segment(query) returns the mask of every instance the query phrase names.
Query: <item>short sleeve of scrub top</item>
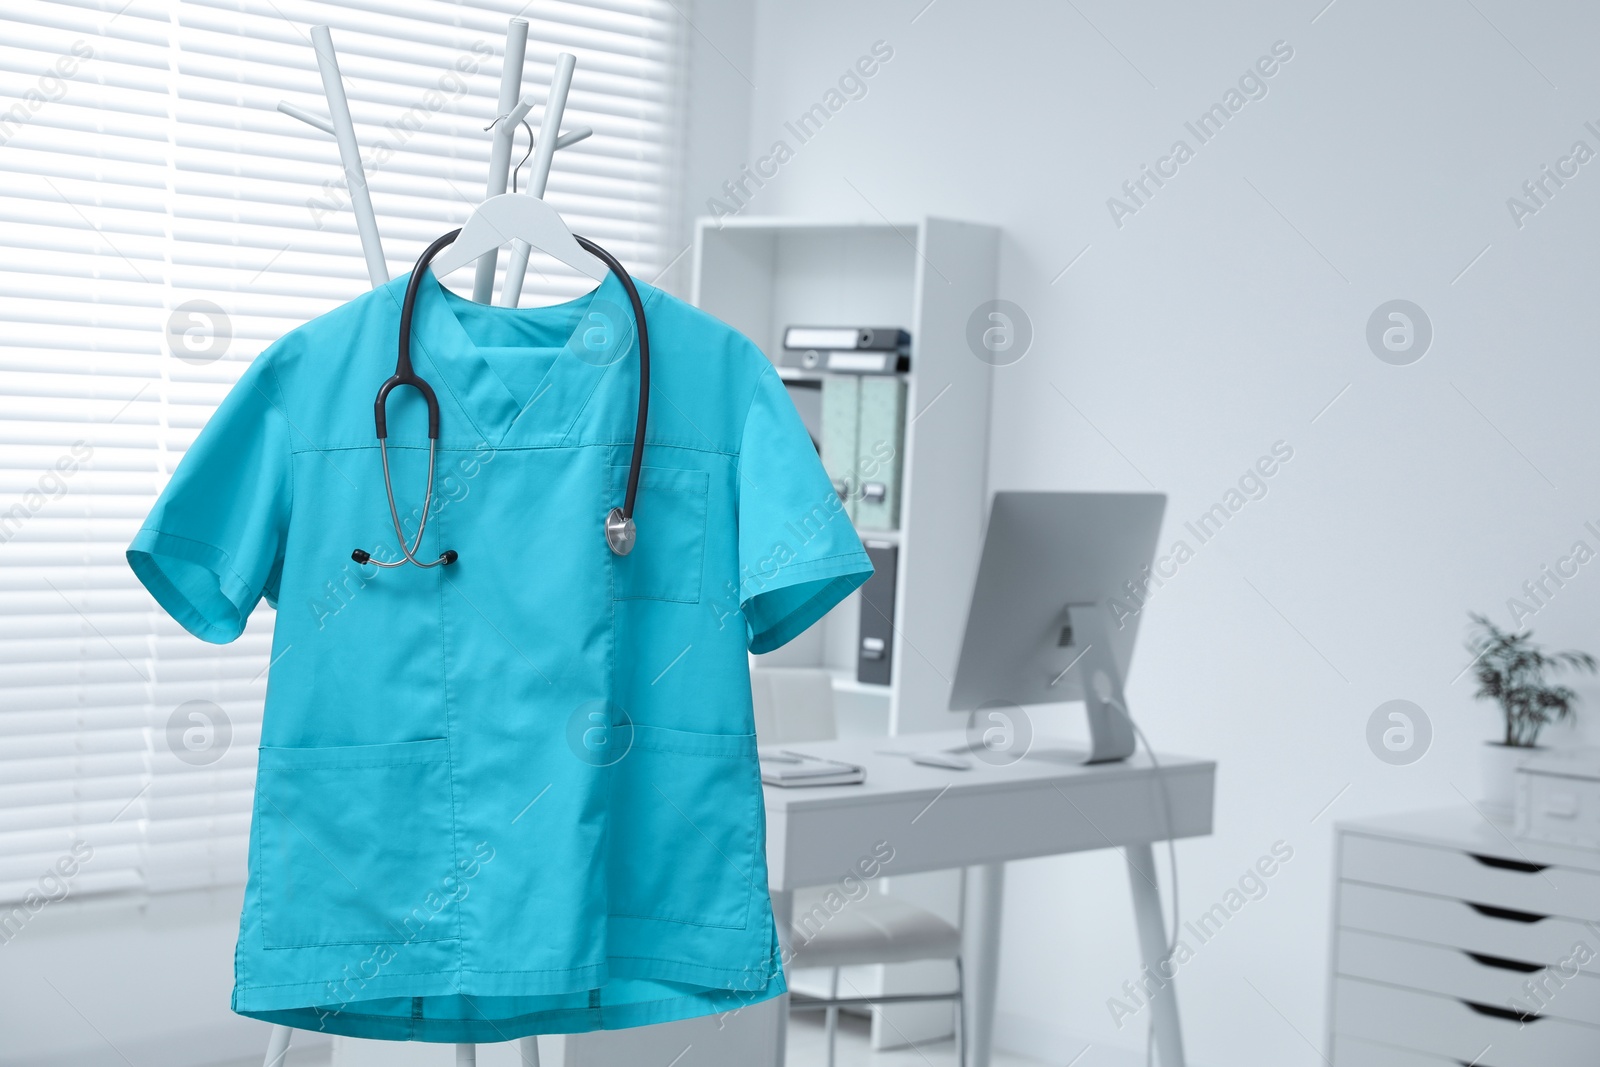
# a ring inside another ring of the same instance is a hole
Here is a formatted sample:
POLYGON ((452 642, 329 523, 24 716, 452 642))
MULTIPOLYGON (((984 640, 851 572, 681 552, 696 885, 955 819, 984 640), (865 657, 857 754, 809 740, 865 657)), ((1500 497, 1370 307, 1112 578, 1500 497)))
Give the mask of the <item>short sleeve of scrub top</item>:
POLYGON ((815 448, 779 376, 769 369, 759 380, 745 422, 741 444, 738 489, 738 539, 741 577, 741 607, 745 616, 751 652, 772 652, 811 626, 869 576, 872 570, 844 506, 818 459, 815 448))
POLYGON ((281 391, 265 354, 249 367, 193 443, 126 554, 133 571, 166 611, 186 629, 207 642, 222 644, 239 637, 254 606, 264 597, 275 606, 291 502, 289 428, 283 412, 281 391))

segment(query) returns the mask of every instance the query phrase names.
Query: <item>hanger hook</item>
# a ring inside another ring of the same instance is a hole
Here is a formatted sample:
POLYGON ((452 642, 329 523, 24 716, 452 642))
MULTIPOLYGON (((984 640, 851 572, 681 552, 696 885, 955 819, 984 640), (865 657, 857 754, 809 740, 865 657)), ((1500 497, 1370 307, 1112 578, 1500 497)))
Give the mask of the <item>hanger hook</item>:
MULTIPOLYGON (((518 172, 527 162, 531 156, 536 146, 536 136, 529 123, 526 118, 519 120, 519 124, 528 131, 529 141, 528 148, 521 160, 510 169, 511 191, 514 193, 518 191, 518 172)), ((497 116, 483 129, 487 132, 493 130, 502 121, 510 117, 508 113, 497 116)))
POLYGON ((519 123, 527 130, 529 137, 529 143, 527 151, 522 158, 511 170, 512 193, 518 192, 518 172, 527 163, 535 148, 535 134, 527 120, 523 119, 519 123))

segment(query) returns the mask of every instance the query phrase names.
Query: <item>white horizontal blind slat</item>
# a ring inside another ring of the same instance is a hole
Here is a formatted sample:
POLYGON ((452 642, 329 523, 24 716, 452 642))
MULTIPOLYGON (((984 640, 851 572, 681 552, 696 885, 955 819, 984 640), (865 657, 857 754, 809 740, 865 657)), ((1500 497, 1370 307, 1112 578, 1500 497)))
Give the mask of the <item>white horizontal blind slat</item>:
MULTIPOLYGON (((334 141, 275 110, 281 100, 326 113, 308 28, 332 26, 391 273, 398 276, 437 234, 462 223, 483 192, 507 17, 531 22, 523 91, 538 103, 529 119, 536 129, 557 51, 576 52, 578 64, 563 128, 593 127, 594 136, 557 156, 546 194, 575 230, 602 242, 646 280, 679 254, 664 208, 672 179, 681 5, 658 0, 546 2, 535 17, 519 0, 340 0, 35 0, 0 13, 0 316, 7 328, 0 338, 0 942, 10 937, 15 902, 55 891, 52 872, 83 847, 93 850, 70 878, 72 893, 158 892, 242 880, 274 614, 262 603, 239 640, 223 648, 197 642, 160 611, 128 570, 122 552, 191 442, 251 359, 283 333, 369 288, 334 141), (197 300, 219 307, 226 338, 198 352, 173 352, 168 321, 197 300)), ((569 298, 591 284, 561 265, 535 257, 523 303, 569 298)), ((449 279, 459 292, 471 285, 470 270, 449 279)))
POLYGON ((147 828, 138 805, 151 780, 150 719, 155 712, 154 615, 112 560, 147 510, 163 470, 160 420, 120 421, 136 389, 160 378, 166 268, 169 20, 137 5, 120 16, 74 4, 37 3, 8 14, 0 25, 0 175, 0 207, 8 233, 0 258, 0 366, 0 431, 7 457, 0 488, 0 903, 55 896, 76 846, 91 848, 90 862, 72 870, 71 891, 140 889, 145 883, 141 857, 147 828), (95 462, 96 445, 114 445, 122 461, 103 472, 95 462))

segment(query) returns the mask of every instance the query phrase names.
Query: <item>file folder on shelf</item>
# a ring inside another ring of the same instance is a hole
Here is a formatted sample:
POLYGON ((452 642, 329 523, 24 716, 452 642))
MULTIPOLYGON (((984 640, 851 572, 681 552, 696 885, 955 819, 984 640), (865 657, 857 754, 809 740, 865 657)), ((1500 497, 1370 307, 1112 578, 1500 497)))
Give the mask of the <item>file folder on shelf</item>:
POLYGON ((856 475, 860 385, 859 377, 829 377, 822 382, 822 445, 821 456, 824 467, 844 505, 846 513, 853 522, 855 518, 859 484, 856 475))
POLYGON ((784 347, 790 349, 804 349, 900 351, 908 347, 910 342, 909 332, 897 327, 820 327, 790 326, 785 329, 784 347))
POLYGON ((908 355, 879 351, 843 351, 808 349, 804 350, 784 350, 776 363, 781 372, 849 373, 853 374, 890 375, 907 372, 910 366, 908 355))
POLYGON ((860 382, 855 471, 858 497, 854 511, 855 522, 861 530, 893 530, 898 528, 907 389, 905 382, 892 378, 862 378, 860 382))
POLYGON ((894 648, 894 610, 898 548, 891 542, 867 538, 863 543, 875 571, 860 589, 859 642, 857 680, 863 683, 886 685, 891 683, 894 648))
POLYGON ((785 329, 782 350, 776 361, 780 369, 803 372, 890 375, 907 372, 910 367, 910 334, 900 327, 820 327, 790 326, 785 329))
POLYGON ((905 382, 892 378, 841 376, 822 380, 822 460, 851 520, 861 530, 896 530, 899 525, 907 392, 905 382))

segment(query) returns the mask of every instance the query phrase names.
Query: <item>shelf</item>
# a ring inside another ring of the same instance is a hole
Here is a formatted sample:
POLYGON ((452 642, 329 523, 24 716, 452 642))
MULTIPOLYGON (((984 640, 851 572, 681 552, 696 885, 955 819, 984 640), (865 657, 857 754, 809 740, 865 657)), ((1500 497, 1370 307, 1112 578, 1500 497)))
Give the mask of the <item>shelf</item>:
POLYGON ((857 695, 878 697, 887 700, 891 694, 893 688, 887 685, 859 682, 853 669, 831 669, 833 690, 837 693, 848 693, 857 695))
POLYGON ((878 530, 862 529, 858 527, 856 531, 859 538, 864 541, 869 540, 879 540, 899 544, 902 539, 902 531, 898 529, 890 530, 878 530))
POLYGON ((701 230, 712 232, 727 230, 756 231, 810 231, 814 232, 845 231, 855 233, 874 230, 884 230, 916 233, 920 228, 920 223, 915 221, 892 222, 881 219, 838 220, 820 220, 775 216, 728 216, 718 219, 703 217, 697 220, 701 230))
POLYGON ((915 362, 910 370, 891 373, 877 373, 869 374, 838 371, 820 371, 774 365, 779 377, 786 382, 820 382, 831 377, 892 378, 909 383, 915 372, 915 362))
MULTIPOLYGON (((762 660, 772 666, 828 668, 839 714, 882 733, 949 727, 946 705, 981 545, 982 518, 989 505, 986 485, 992 367, 968 345, 968 319, 995 295, 999 231, 990 226, 932 217, 911 221, 742 217, 699 220, 696 230, 692 302, 751 339, 770 357, 782 352, 785 327, 798 323, 876 323, 903 326, 914 340, 909 372, 893 376, 905 384, 906 423, 900 448, 901 504, 898 530, 856 530, 862 539, 898 545, 894 599, 893 685, 863 684, 856 680, 861 600, 855 592, 809 630, 762 660)), ((808 382, 819 374, 780 367, 781 376, 808 382)), ((817 405, 806 396, 803 418, 817 405)))

